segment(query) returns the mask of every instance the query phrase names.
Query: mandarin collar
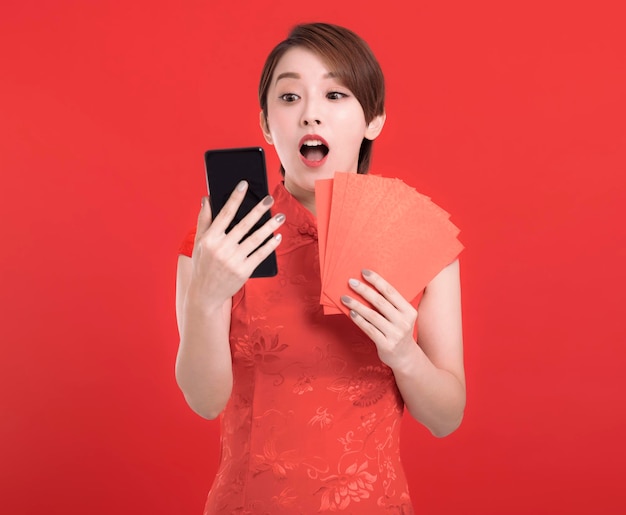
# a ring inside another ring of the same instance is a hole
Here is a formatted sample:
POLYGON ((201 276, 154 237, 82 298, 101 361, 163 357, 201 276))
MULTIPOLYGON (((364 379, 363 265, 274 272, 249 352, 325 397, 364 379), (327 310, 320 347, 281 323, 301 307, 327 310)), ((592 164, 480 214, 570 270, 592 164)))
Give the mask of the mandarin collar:
POLYGON ((285 187, 283 181, 276 186, 273 194, 275 201, 272 211, 276 214, 279 213, 284 213, 286 217, 284 224, 280 230, 283 234, 283 240, 276 250, 277 254, 283 254, 294 250, 307 244, 316 243, 318 239, 317 224, 315 216, 298 201, 285 187))

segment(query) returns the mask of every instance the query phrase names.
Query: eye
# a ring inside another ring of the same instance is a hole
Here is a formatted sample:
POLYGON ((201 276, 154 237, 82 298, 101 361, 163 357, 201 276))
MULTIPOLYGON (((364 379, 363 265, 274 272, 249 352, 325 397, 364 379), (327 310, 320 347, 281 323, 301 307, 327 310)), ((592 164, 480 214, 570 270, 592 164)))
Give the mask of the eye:
POLYGON ((283 101, 287 103, 291 103, 294 102, 299 99, 299 96, 293 93, 287 93, 279 96, 279 98, 283 101))
POLYGON ((338 91, 332 91, 328 93, 327 94, 327 98, 331 100, 340 100, 340 99, 348 97, 347 93, 343 93, 338 91))

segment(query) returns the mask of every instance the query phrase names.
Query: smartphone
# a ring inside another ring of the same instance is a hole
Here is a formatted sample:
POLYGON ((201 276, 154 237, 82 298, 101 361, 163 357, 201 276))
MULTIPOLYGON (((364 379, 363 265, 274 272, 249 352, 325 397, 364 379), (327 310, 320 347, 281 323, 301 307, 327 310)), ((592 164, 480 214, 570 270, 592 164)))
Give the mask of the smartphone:
MULTIPOLYGON (((219 213, 239 182, 245 179, 248 183, 248 188, 244 199, 233 220, 227 229, 227 233, 251 211, 255 205, 268 195, 268 187, 264 152, 261 147, 247 147, 245 148, 219 149, 206 151, 204 156, 210 204, 213 218, 219 213)), ((251 277, 271 277, 277 274, 277 264, 275 252, 271 253, 253 272, 251 277)), ((244 237, 242 241, 259 228, 272 217, 268 210, 244 237)), ((270 235, 265 241, 269 240, 274 235, 270 235)))

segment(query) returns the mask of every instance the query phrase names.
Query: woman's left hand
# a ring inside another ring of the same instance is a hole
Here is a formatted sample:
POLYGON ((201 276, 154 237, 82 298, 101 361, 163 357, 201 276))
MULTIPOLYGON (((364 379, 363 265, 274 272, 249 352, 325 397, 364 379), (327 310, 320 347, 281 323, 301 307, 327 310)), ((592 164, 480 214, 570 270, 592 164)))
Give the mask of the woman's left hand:
POLYGON ((354 279, 349 280, 350 287, 372 305, 374 309, 368 307, 354 298, 346 295, 340 297, 345 306, 350 309, 350 315, 355 324, 361 328, 375 343, 381 361, 393 369, 403 363, 415 350, 416 343, 414 337, 414 332, 418 314, 416 310, 396 289, 378 274, 369 270, 363 270, 362 275, 365 282, 354 279))

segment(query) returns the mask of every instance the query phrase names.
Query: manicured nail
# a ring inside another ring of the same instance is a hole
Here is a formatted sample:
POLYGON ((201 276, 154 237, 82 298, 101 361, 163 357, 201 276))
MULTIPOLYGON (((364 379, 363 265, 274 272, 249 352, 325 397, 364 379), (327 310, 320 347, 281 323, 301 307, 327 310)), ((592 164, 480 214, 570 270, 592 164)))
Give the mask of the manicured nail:
POLYGON ((273 202, 274 200, 272 196, 271 195, 267 195, 262 201, 263 205, 268 206, 270 206, 273 202))
POLYGON ((358 287, 360 283, 358 280, 351 278, 350 277, 349 281, 348 281, 350 286, 356 288, 354 287, 358 287))
POLYGON ((373 273, 371 271, 367 269, 363 269, 362 272, 363 276, 368 277, 373 273))
POLYGON ((281 223, 283 223, 285 219, 285 215, 281 213, 275 216, 275 218, 276 222, 281 223))
POLYGON ((244 191, 247 185, 247 183, 244 179, 237 184, 236 189, 241 192, 242 191, 244 191))
POLYGON ((349 303, 351 300, 351 299, 349 296, 345 295, 342 296, 341 297, 341 301, 345 304, 349 303))
POLYGON ((274 236, 274 238, 277 242, 281 242, 282 238, 282 235, 279 233, 274 236))
POLYGON ((352 319, 353 317, 353 319, 357 317, 357 314, 354 310, 350 310, 350 315, 352 319))

